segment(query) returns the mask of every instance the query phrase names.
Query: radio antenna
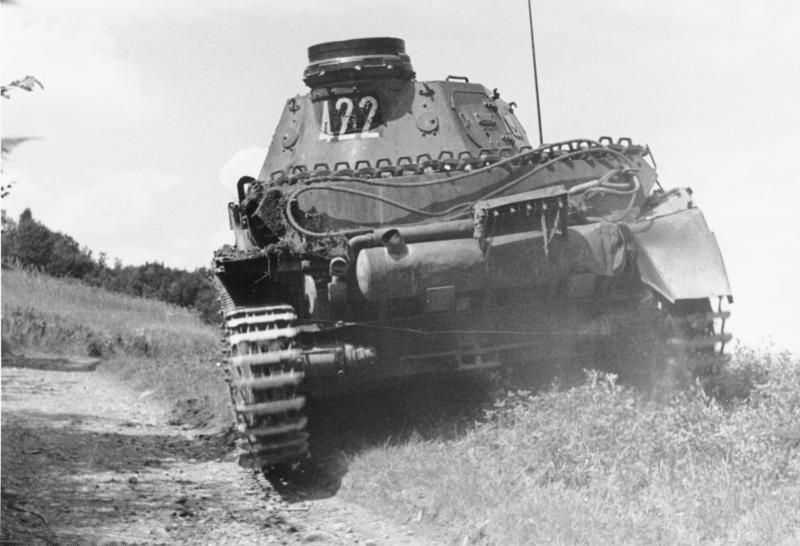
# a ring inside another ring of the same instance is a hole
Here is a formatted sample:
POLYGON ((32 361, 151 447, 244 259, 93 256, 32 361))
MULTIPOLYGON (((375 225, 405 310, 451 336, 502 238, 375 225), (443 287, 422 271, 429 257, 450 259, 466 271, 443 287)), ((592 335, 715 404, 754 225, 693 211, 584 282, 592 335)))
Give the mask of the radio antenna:
POLYGON ((543 139, 542 122, 540 104, 540 98, 538 82, 538 76, 536 59, 533 20, 531 0, 527 0, 529 16, 530 33, 533 67, 535 90, 535 94, 538 124, 539 140, 540 145, 543 145, 543 139))

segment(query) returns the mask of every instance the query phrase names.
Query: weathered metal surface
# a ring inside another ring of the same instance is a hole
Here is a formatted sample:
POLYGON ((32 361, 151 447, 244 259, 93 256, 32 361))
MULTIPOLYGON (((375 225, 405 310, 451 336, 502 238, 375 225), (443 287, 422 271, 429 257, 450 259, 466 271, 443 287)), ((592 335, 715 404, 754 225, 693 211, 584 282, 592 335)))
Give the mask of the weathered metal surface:
POLYGON ((405 244, 399 253, 384 246, 365 249, 359 253, 356 265, 356 276, 361 293, 369 301, 415 297, 432 288, 450 286, 460 293, 495 288, 520 288, 554 284, 573 274, 585 273, 613 277, 622 271, 626 263, 624 238, 618 227, 610 223, 601 222, 569 228, 567 237, 555 238, 545 244, 547 236, 537 229, 488 237, 482 246, 477 239, 467 238, 405 244))
POLYGON ((660 215, 656 213, 648 218, 628 225, 636 250, 636 264, 642 280, 670 302, 689 299, 724 297, 731 297, 732 293, 719 247, 716 238, 709 228, 701 211, 694 207, 667 211, 668 204, 663 207, 664 213, 660 215))
MULTIPOLYGON (((309 178, 310 185, 283 189, 289 199, 296 202, 298 211, 312 213, 308 220, 300 219, 302 226, 323 217, 325 228, 336 230, 360 226, 375 227, 380 225, 429 221, 438 213, 446 216, 446 212, 460 205, 468 207, 477 200, 512 195, 555 185, 571 188, 597 178, 619 164, 620 158, 606 158, 606 162, 600 162, 608 150, 598 149, 577 154, 568 160, 557 161, 558 156, 539 155, 539 162, 531 163, 537 154, 532 153, 527 164, 514 166, 508 158, 484 165, 476 156, 470 156, 479 167, 468 170, 443 170, 434 171, 415 173, 413 169, 400 178, 354 178, 341 181, 309 178)), ((637 155, 631 155, 628 159, 638 167, 642 188, 637 199, 640 205, 656 179, 652 168, 637 155)), ((596 217, 619 209, 621 200, 609 195, 605 199, 589 203, 596 217)), ((369 157, 371 150, 361 150, 365 157, 369 157)), ((338 153, 333 149, 324 153, 338 153)))
POLYGON ((356 267, 356 273, 359 288, 364 297, 371 301, 378 301, 382 299, 411 298, 422 294, 429 288, 452 285, 459 291, 469 291, 480 290, 487 285, 487 273, 482 252, 477 242, 472 238, 444 241, 410 244, 406 246, 406 252, 399 256, 394 256, 384 247, 365 249, 359 255, 356 267))
POLYGON ((506 148, 513 152, 529 144, 523 132, 509 127, 522 127, 504 100, 491 98, 484 86, 457 82, 418 82, 392 79, 364 81, 334 88, 313 89, 309 95, 295 97, 287 101, 259 177, 260 180, 270 180, 278 173, 325 168, 331 171, 411 167, 424 161, 452 159, 458 161, 460 153, 468 152, 477 159, 481 150, 506 148), (493 116, 493 126, 486 127, 477 120, 476 114, 493 116), (470 102, 457 101, 454 106, 454 97, 476 97, 470 102), (483 102, 489 102, 496 110, 487 110, 483 102), (475 137, 477 131, 491 135, 481 138, 475 137))

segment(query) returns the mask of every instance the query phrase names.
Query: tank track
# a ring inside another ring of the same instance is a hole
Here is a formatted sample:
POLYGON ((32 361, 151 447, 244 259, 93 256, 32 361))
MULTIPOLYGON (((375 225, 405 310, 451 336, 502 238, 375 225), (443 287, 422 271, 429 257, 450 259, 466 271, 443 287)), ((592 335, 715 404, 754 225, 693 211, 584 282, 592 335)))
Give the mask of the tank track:
POLYGON ((730 314, 726 311, 713 311, 708 300, 692 300, 676 306, 661 302, 652 294, 648 294, 642 302, 638 312, 628 318, 634 322, 627 325, 625 335, 630 336, 633 357, 643 360, 635 364, 643 365, 643 371, 650 376, 644 379, 655 390, 669 391, 678 385, 692 382, 699 378, 701 383, 719 374, 728 358, 724 352, 725 344, 731 340, 731 334, 725 332, 725 323, 730 314))
POLYGON ((672 310, 667 313, 671 335, 666 340, 668 354, 667 365, 677 370, 683 380, 698 378, 702 381, 718 375, 722 367, 728 360, 728 355, 724 353, 725 346, 732 338, 731 334, 725 332, 725 324, 730 315, 729 311, 712 311, 707 301, 692 302, 691 308, 672 310))
POLYGON ((296 342, 297 330, 294 326, 296 316, 292 306, 282 304, 253 307, 235 307, 227 294, 223 293, 224 326, 226 337, 227 366, 230 372, 230 392, 240 438, 239 465, 251 468, 261 468, 296 462, 308 457, 308 434, 305 430, 308 418, 303 414, 306 400, 299 390, 304 378, 303 365, 303 353, 296 342))

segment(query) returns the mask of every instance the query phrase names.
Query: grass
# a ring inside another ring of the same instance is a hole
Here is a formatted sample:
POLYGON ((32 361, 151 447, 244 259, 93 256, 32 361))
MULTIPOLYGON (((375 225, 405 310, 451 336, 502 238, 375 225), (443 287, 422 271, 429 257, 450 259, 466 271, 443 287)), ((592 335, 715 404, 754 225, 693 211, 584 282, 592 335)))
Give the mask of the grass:
POLYGON ((669 401, 647 401, 635 390, 618 385, 613 376, 590 371, 585 384, 565 391, 515 392, 502 399, 462 437, 452 441, 412 439, 400 445, 384 445, 351 457, 341 493, 347 498, 368 505, 402 521, 416 521, 461 544, 797 544, 800 539, 800 364, 787 356, 776 357, 740 350, 730 372, 741 389, 741 375, 759 378, 745 398, 728 398, 724 406, 698 389, 676 393, 669 401))
POLYGON ((192 399, 200 400, 217 417, 216 424, 227 423, 229 416, 227 392, 220 369, 215 365, 219 358, 219 331, 205 324, 192 312, 159 301, 122 295, 87 286, 75 280, 53 278, 42 274, 15 269, 3 269, 2 274, 2 329, 3 351, 65 354, 100 357, 103 361, 100 369, 120 376, 142 390, 153 390, 158 397, 172 405, 192 399))
MULTIPOLYGON (((441 393, 422 404, 416 398, 401 397, 402 427, 384 434, 385 441, 344 442, 335 450, 346 471, 338 495, 457 544, 610 544, 677 544, 748 545, 800 543, 800 362, 790 357, 740 348, 709 397, 700 388, 679 391, 666 399, 654 400, 604 374, 588 371, 585 383, 567 389, 508 393, 482 414, 474 412, 477 397, 467 397, 460 418, 436 419, 441 393), (474 418, 462 427, 464 414, 474 418)), ((228 395, 216 363, 219 333, 186 311, 158 302, 108 293, 76 283, 16 270, 3 270, 3 351, 43 350, 101 355, 105 362, 99 369, 118 374, 141 389, 152 389, 170 404, 195 399, 222 424, 229 422, 228 395)), ((356 415, 340 419, 336 440, 346 437, 367 406, 351 408, 356 415)), ((383 394, 376 404, 388 405, 383 394)))

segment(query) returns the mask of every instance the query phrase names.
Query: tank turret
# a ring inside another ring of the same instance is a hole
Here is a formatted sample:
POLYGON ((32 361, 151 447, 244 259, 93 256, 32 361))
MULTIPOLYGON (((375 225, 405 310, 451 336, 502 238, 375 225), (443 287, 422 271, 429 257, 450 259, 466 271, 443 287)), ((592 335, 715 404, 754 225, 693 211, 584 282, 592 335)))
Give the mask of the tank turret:
POLYGON ((375 174, 392 174, 399 169, 409 170, 443 162, 455 165, 460 161, 491 154, 514 154, 529 143, 512 109, 497 93, 461 77, 449 77, 443 81, 418 82, 403 41, 395 38, 368 38, 316 44, 308 49, 309 64, 304 73, 304 80, 311 90, 308 94, 291 98, 286 103, 259 178, 263 180, 279 180, 307 173, 324 172, 375 174))

